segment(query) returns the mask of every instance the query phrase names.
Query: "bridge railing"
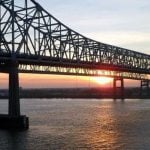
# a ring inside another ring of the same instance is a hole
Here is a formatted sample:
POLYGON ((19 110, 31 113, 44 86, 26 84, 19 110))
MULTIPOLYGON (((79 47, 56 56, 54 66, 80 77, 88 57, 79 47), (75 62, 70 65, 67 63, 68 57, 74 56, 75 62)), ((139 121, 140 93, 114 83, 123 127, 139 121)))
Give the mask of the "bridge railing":
POLYGON ((67 65, 71 64, 77 66, 86 66, 87 68, 92 67, 95 69, 101 69, 105 67, 108 70, 132 72, 150 74, 150 55, 137 52, 133 51, 123 48, 99 42, 88 38, 76 32, 65 25, 58 20, 50 14, 39 4, 34 0, 24 0, 24 4, 21 2, 16 4, 13 0, 1 0, 0 3, 0 32, 1 30, 0 39, 0 55, 10 54, 14 53, 17 59, 21 62, 22 58, 27 59, 31 61, 42 62, 48 61, 50 65, 51 61, 59 63, 59 66, 63 62, 67 64, 67 65))
POLYGON ((99 70, 90 69, 79 67, 81 68, 70 68, 59 66, 52 66, 54 67, 49 66, 33 65, 26 65, 22 64, 20 65, 19 66, 19 72, 22 73, 31 73, 48 74, 66 75, 83 76, 96 76, 100 77, 101 76, 115 78, 113 77, 117 78, 117 77, 126 79, 141 80, 150 80, 150 75, 138 73, 124 72, 115 71, 99 70))

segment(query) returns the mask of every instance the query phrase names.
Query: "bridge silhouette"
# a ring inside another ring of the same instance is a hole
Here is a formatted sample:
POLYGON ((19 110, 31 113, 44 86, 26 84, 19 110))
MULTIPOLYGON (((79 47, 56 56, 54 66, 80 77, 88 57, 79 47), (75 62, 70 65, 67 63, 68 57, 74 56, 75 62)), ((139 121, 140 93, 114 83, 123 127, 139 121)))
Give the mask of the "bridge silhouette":
POLYGON ((62 23, 49 13, 38 3, 34 0, 25 0, 17 4, 14 0, 0 0, 0 72, 7 73, 9 74, 9 109, 8 115, 0 115, 1 124, 0 126, 4 128, 21 128, 28 129, 28 118, 25 116, 21 116, 20 112, 19 89, 19 80, 18 73, 30 73, 53 74, 93 76, 106 76, 114 78, 114 94, 115 96, 118 89, 117 82, 120 81, 120 87, 121 95, 123 98, 124 80, 125 79, 141 80, 141 89, 146 87, 149 91, 150 77, 150 55, 107 44, 93 40, 82 35, 71 29, 62 23))

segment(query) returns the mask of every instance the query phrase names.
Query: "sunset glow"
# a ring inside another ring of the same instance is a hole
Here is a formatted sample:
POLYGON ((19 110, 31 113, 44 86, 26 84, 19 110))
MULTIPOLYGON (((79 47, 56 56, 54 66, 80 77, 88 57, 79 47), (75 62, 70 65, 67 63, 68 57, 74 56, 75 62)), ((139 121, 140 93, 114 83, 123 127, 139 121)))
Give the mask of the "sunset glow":
POLYGON ((92 80, 97 83, 103 85, 110 83, 112 80, 112 78, 104 77, 93 77, 92 80))

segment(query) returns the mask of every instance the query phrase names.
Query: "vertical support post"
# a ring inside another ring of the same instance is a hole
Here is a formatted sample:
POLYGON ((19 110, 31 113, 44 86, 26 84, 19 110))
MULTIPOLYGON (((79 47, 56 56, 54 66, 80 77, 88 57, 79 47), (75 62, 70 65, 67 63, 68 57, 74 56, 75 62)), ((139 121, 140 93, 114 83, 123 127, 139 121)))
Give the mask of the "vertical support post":
POLYGON ((15 48, 15 31, 14 33, 15 27, 15 21, 14 17, 15 19, 14 6, 14 0, 12 0, 12 4, 11 2, 12 8, 11 7, 12 11, 12 15, 11 13, 12 17, 12 54, 11 58, 12 58, 9 65, 10 66, 9 75, 9 107, 8 111, 9 116, 13 117, 17 117, 20 116, 20 110, 19 93, 19 85, 18 68, 18 63, 16 59, 15 48))
POLYGON ((115 99, 119 97, 119 98, 124 99, 124 82, 123 78, 114 78, 113 82, 113 86, 114 98, 115 99), (120 86, 117 85, 117 82, 120 81, 120 86))
POLYGON ((18 63, 16 61, 12 61, 10 64, 9 79, 9 110, 8 114, 9 112, 9 116, 13 117, 17 117, 20 116, 20 108, 19 93, 19 83, 18 68, 18 63))
POLYGON ((141 80, 141 88, 140 92, 141 98, 148 98, 149 97, 150 87, 150 81, 148 80, 141 80))
POLYGON ((121 99, 124 99, 124 81, 122 77, 121 80, 121 99))
POLYGON ((113 81, 113 98, 116 99, 117 88, 115 87, 117 87, 116 84, 116 78, 114 78, 113 81))
MULTIPOLYGON (((19 64, 16 57, 16 49, 15 45, 16 43, 15 38, 16 40, 15 31, 16 30, 15 27, 16 27, 15 23, 15 9, 14 0, 11 0, 11 5, 10 3, 11 9, 11 37, 10 35, 11 41, 11 45, 9 48, 11 55, 11 61, 9 61, 6 67, 4 65, 4 69, 8 70, 9 76, 9 93, 8 114, 0 114, 0 129, 13 129, 13 131, 16 130, 27 130, 29 127, 29 118, 25 116, 21 116, 20 113, 20 109, 19 92, 19 74, 18 70, 19 64)), ((0 8, 0 17, 1 15, 1 6, 0 8)), ((1 21, 0 23, 0 31, 1 29, 1 21)), ((1 48, 1 44, 0 46, 1 48)))

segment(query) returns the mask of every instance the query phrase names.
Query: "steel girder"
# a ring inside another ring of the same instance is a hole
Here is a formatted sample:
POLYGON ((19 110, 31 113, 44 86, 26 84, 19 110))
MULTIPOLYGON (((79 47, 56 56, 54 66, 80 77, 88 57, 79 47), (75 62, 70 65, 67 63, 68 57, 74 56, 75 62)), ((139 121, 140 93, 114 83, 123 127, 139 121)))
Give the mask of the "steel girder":
POLYGON ((36 62, 48 62, 50 67, 52 62, 56 62, 59 68, 63 62, 67 62, 68 66, 66 68, 74 66, 81 68, 84 66, 88 69, 99 69, 104 65, 105 70, 125 72, 143 74, 150 74, 150 55, 141 53, 123 48, 99 42, 95 41, 84 36, 74 31, 62 23, 50 14, 40 5, 34 0, 25 0, 22 2, 16 4, 13 0, 0 0, 0 57, 13 57, 18 60, 21 65, 21 59, 26 59, 30 60, 30 63, 26 62, 26 65, 32 65, 31 61, 36 62))

